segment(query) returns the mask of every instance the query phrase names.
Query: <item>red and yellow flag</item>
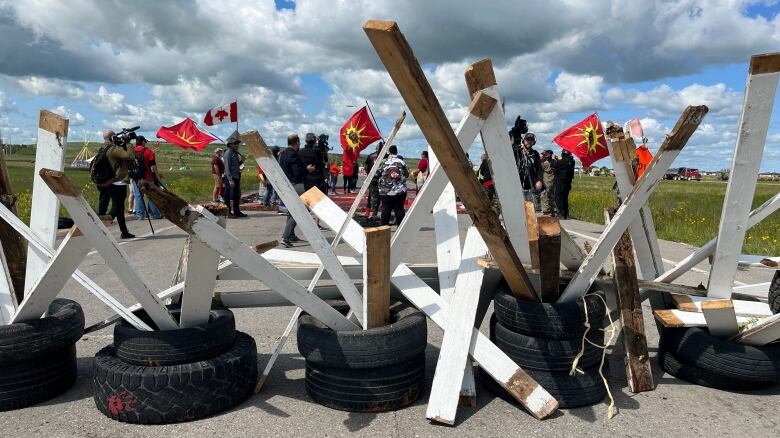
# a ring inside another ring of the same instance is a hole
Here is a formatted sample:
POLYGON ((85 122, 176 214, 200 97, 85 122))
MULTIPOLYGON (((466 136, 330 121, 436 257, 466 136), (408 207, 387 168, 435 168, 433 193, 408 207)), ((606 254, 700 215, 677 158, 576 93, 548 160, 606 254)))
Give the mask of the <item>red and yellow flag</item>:
POLYGON ((190 118, 187 118, 180 123, 167 127, 160 127, 157 132, 156 136, 185 149, 193 149, 198 152, 205 148, 209 144, 217 140, 217 138, 207 133, 200 130, 190 118))
POLYGON ((596 113, 587 117, 583 120, 560 133, 552 140, 559 145, 559 146, 577 156, 581 162, 584 169, 586 169, 594 162, 609 155, 609 153, 604 135, 603 129, 596 113))
POLYGON ((343 163, 343 173, 345 176, 353 174, 354 163, 358 158, 362 150, 372 143, 382 138, 376 127, 372 122, 367 110, 367 106, 364 106, 350 117, 340 130, 340 140, 343 150, 342 165, 343 163))

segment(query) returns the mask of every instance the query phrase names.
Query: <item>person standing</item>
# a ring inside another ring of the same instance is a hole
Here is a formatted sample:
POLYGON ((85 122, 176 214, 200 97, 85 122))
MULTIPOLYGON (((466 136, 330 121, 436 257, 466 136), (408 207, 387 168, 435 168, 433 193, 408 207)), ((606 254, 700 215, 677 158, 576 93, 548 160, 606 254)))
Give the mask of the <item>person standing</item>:
MULTIPOLYGON (((377 171, 374 176, 369 182, 368 191, 367 208, 366 206, 365 216, 375 220, 378 216, 379 212, 380 199, 378 185, 379 184, 380 172, 377 171)), ((379 154, 384 145, 384 141, 380 141, 377 145, 374 153, 369 154, 365 161, 365 168, 367 173, 369 174, 374 165, 380 165, 376 162, 380 160, 379 154)))
POLYGON ((317 136, 313 133, 307 133, 305 137, 305 143, 303 149, 299 149, 299 155, 305 168, 313 167, 314 171, 304 173, 304 190, 308 190, 313 187, 317 187, 322 193, 327 194, 326 177, 326 171, 327 157, 320 148, 317 147, 317 136))
POLYGON ((127 196, 128 172, 128 165, 135 155, 133 149, 129 148, 124 144, 120 146, 113 143, 114 131, 108 130, 103 132, 104 144, 106 151, 106 156, 111 168, 114 173, 114 177, 103 183, 97 185, 99 193, 98 215, 105 215, 108 208, 109 200, 111 204, 110 216, 117 221, 121 233, 120 238, 125 239, 135 238, 135 236, 128 231, 125 220, 125 200, 127 196))
POLYGON ((226 201, 224 198, 224 191, 223 176, 224 172, 223 149, 219 148, 216 148, 211 162, 211 171, 214 181, 214 187, 212 195, 212 201, 215 203, 219 203, 221 198, 226 201))
POLYGON ((329 168, 330 179, 329 183, 332 193, 332 195, 336 195, 336 189, 338 178, 340 172, 338 163, 335 160, 330 163, 329 168))
MULTIPOLYGON (((304 182, 306 174, 315 172, 315 167, 311 164, 305 167, 299 154, 300 144, 300 140, 298 134, 290 134, 287 141, 288 147, 281 153, 279 161, 280 166, 288 179, 293 186, 297 194, 300 195, 304 193, 304 182)), ((294 234, 296 223, 292 216, 287 212, 287 220, 282 237, 282 244, 286 247, 291 247, 292 243, 303 241, 294 234)))
POLYGON ((155 186, 159 186, 159 175, 156 163, 156 157, 153 150, 146 146, 147 140, 142 136, 138 136, 136 140, 136 146, 134 150, 135 156, 135 162, 138 162, 143 173, 142 178, 135 178, 139 175, 131 175, 131 186, 135 202, 135 214, 136 220, 143 220, 147 214, 146 209, 148 208, 149 217, 156 220, 161 218, 161 213, 152 200, 143 197, 139 187, 139 181, 145 181, 155 186), (143 204, 146 200, 146 205, 143 204))
POLYGON ((381 175, 379 181, 379 192, 382 204, 381 221, 381 225, 389 225, 391 210, 395 215, 395 225, 400 225, 405 215, 404 206, 407 195, 407 191, 406 182, 409 175, 409 171, 406 164, 397 154, 397 146, 391 145, 388 150, 389 154, 387 158, 381 162, 381 166, 378 172, 381 175))
POLYGON ((541 199, 541 204, 542 214, 553 217, 556 215, 556 211, 554 193, 554 172, 552 167, 553 155, 552 150, 544 150, 541 156, 541 166, 543 173, 543 190, 540 197, 541 199))
POLYGON ((536 211, 541 211, 540 199, 540 195, 542 188, 542 181, 543 173, 541 167, 541 161, 539 153, 533 147, 535 144, 535 135, 532 133, 527 133, 522 142, 522 147, 519 154, 517 164, 523 190, 525 200, 533 203, 536 211))
POLYGON ((235 131, 227 138, 227 143, 228 149, 223 156, 225 179, 228 181, 226 187, 229 187, 229 196, 225 197, 230 211, 232 203, 232 213, 229 218, 238 218, 248 216, 240 211, 241 184, 241 174, 240 167, 243 161, 241 155, 237 152, 241 142, 239 132, 235 131))
POLYGON ((500 204, 497 199, 494 183, 492 176, 492 170, 489 158, 487 154, 483 154, 481 157, 481 161, 477 175, 478 180, 482 186, 485 193, 492 205, 495 212, 500 215, 500 204))
POLYGON ((417 176, 416 180, 417 190, 423 186, 429 175, 429 166, 428 151, 422 151, 420 160, 417 166, 417 176))
MULTIPOLYGON (((276 204, 279 200, 278 194, 275 190, 269 179, 265 176, 265 193, 262 201, 264 206, 269 207, 276 204)), ((273 146, 271 149, 274 158, 278 163, 281 149, 279 146, 273 146)))
POLYGON ((574 173, 575 164, 571 153, 567 150, 563 150, 560 159, 553 162, 552 165, 555 175, 555 200, 557 208, 557 217, 560 219, 569 219, 568 196, 571 189, 574 173))

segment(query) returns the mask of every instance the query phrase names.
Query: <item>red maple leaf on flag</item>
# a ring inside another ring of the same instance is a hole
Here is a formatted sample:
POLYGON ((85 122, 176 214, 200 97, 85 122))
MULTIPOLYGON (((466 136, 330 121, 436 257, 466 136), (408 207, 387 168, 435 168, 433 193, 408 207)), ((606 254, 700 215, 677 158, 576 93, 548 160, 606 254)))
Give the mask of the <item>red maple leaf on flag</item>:
POLYGON ((223 109, 221 109, 216 112, 215 117, 220 120, 220 122, 224 120, 225 118, 229 116, 229 113, 223 109))

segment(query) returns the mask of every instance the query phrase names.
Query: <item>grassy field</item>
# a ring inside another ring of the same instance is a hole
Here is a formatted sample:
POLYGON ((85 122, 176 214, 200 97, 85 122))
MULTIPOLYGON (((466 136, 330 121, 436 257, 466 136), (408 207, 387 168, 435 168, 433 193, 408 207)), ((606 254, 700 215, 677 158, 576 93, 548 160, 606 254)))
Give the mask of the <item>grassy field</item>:
MULTIPOLYGON (((649 200, 659 238, 700 246, 716 236, 726 184, 720 181, 706 180, 699 182, 677 181, 661 181, 649 200)), ((207 201, 211 196, 212 180, 210 173, 210 160, 216 144, 199 153, 184 151, 170 144, 163 144, 158 151, 158 163, 167 187, 190 202, 207 201), (187 171, 178 170, 181 163, 189 167, 187 171)), ((603 223, 603 208, 616 205, 613 189, 614 177, 575 177, 570 198, 570 212, 573 218, 596 223, 603 223)), ((20 216, 27 222, 29 217, 34 160, 34 148, 16 150, 14 154, 6 157, 13 186, 19 197, 20 216)), ((744 253, 767 255, 780 255, 780 215, 774 214, 747 232, 744 253)), ((91 183, 87 171, 67 168, 82 146, 82 143, 69 143, 66 161, 66 174, 83 192, 87 200, 93 205, 97 205, 97 191, 91 183)), ((780 182, 760 182, 757 186, 753 207, 757 207, 780 190, 780 182)), ((246 178, 245 191, 254 185, 254 178, 246 178)), ((411 168, 415 165, 417 160, 408 160, 411 168)), ((331 155, 330 159, 338 159, 337 155, 331 155)))

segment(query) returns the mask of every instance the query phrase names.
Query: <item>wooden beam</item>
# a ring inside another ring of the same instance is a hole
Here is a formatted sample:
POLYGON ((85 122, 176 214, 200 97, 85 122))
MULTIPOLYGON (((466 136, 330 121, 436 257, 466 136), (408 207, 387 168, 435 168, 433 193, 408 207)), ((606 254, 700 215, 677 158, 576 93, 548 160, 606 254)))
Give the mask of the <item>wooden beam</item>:
POLYGON ((255 245, 252 247, 255 252, 259 254, 263 254, 272 249, 273 249, 278 246, 278 242, 277 240, 274 240, 270 241, 255 245))
POLYGON ((717 337, 728 338, 739 333, 736 313, 735 313, 733 304, 729 298, 725 300, 708 300, 701 303, 701 309, 707 323, 707 327, 710 334, 717 337))
MULTIPOLYGON (((654 384, 647 344, 642 308, 637 280, 636 268, 631 238, 628 232, 624 232, 613 251, 614 271, 613 275, 622 328, 622 337, 625 354, 625 365, 629 389, 633 394, 653 390, 654 384)), ((605 214, 608 220, 615 210, 608 208, 605 214)))
MULTIPOLYGON (((544 419, 558 409, 558 401, 551 395, 476 328, 471 328, 471 337, 469 347, 469 354, 489 375, 537 419, 544 419)), ((413 305, 423 311, 438 327, 446 328, 450 317, 449 305, 433 290, 421 280, 404 264, 400 264, 392 276, 392 283, 413 305)))
MULTIPOLYGON (((736 336, 732 340, 749 345, 758 346, 762 346, 780 340, 780 314, 776 314, 756 322, 752 321, 736 336)), ((740 318, 738 315, 738 322, 740 318)))
POLYGON ((537 218, 538 232, 539 267, 540 273, 540 295, 543 302, 554 303, 559 298, 561 285, 560 278, 561 230, 559 219, 543 216, 537 218))
MULTIPOLYGON (((4 221, 0 221, 0 245, 4 251, 6 258, 5 258, 13 287, 13 303, 16 304, 24 299, 24 283, 26 270, 27 246, 23 237, 19 234, 8 224, 4 221)), ((16 202, 17 198, 14 194, 10 178, 3 153, 2 147, 0 147, 0 202, 14 214, 18 214, 16 207, 16 202)))
POLYGON ((577 244, 569 233, 565 229, 561 224, 561 263, 567 270, 576 271, 581 265, 585 258, 586 254, 584 250, 577 244))
POLYGON ((467 368, 472 368, 468 356, 470 341, 472 337, 477 309, 480 296, 479 291, 483 281, 484 269, 476 261, 487 253, 487 249, 478 232, 474 227, 470 227, 466 237, 454 295, 449 303, 449 317, 447 321, 434 377, 426 415, 429 420, 450 425, 454 424, 457 408, 461 399, 461 392, 464 375, 464 363, 467 368))
POLYGON ((491 253, 499 265, 509 286, 516 295, 528 300, 535 300, 536 296, 530 281, 497 215, 479 183, 458 140, 410 47, 395 22, 369 21, 364 25, 364 30, 422 131, 431 148, 435 151, 441 166, 445 170, 461 200, 480 232, 491 253))
MULTIPOLYGON (((181 328, 202 326, 208 323, 216 283, 217 269, 221 255, 197 238, 192 238, 189 242, 185 264, 186 268, 184 282, 184 287, 181 297, 181 314, 179 324, 181 328)), ((217 210, 209 208, 208 211, 213 214, 218 214, 218 224, 225 229, 228 211, 226 207, 223 209, 217 210)))
POLYGON ((707 106, 690 106, 685 109, 670 133, 666 137, 658 152, 630 194, 626 197, 612 220, 605 228, 592 250, 587 256, 561 297, 560 301, 570 301, 584 295, 603 265, 612 249, 629 225, 635 218, 642 206, 647 202, 656 184, 663 176, 701 122, 708 111, 707 106))
MULTIPOLYGON (((40 171, 45 168, 63 171, 67 146, 68 124, 68 119, 46 110, 40 110, 38 136, 36 152, 30 221, 30 229, 45 242, 53 247, 56 242, 56 236, 59 214, 59 200, 46 186, 39 176, 40 171)), ((27 295, 48 265, 48 259, 45 255, 35 250, 33 246, 28 246, 24 294, 27 295)))
POLYGON ((390 322, 390 313, 389 309, 390 303, 390 226, 385 226, 365 229, 365 239, 366 245, 363 254, 363 311, 364 317, 363 326, 364 330, 385 326, 390 322))
MULTIPOLYGON (((708 326, 703 313, 687 312, 676 309, 663 309, 653 311, 655 319, 661 323, 664 327, 671 328, 694 327, 703 327, 708 326)), ((746 324, 754 320, 754 318, 752 318, 737 316, 737 320, 738 324, 746 324)), ((764 321, 765 321, 771 318, 765 318, 764 321)))
POLYGON ((538 270, 540 265, 539 246, 538 240, 539 236, 537 219, 533 202, 523 201, 523 204, 525 212, 525 227, 527 231, 529 249, 530 251, 530 263, 533 270, 538 270))
POLYGON ((76 226, 73 226, 61 243, 55 255, 51 259, 46 269, 33 286, 31 290, 27 295, 12 318, 11 323, 26 322, 41 318, 47 310, 52 301, 59 293, 84 259, 91 247, 76 226))
MULTIPOLYGON (((767 303, 756 301, 735 300, 731 300, 734 311, 737 316, 758 317, 762 318, 772 316, 771 309, 767 303)), ((691 312, 702 312, 704 302, 713 300, 704 296, 696 296, 673 294, 670 296, 679 310, 691 312)))
POLYGON ((716 246, 708 283, 708 296, 716 298, 730 298, 737 269, 737 263, 744 240, 746 229, 744 225, 748 218, 755 192, 756 182, 762 159, 780 71, 780 53, 751 56, 751 66, 746 87, 741 118, 719 227, 716 246))

